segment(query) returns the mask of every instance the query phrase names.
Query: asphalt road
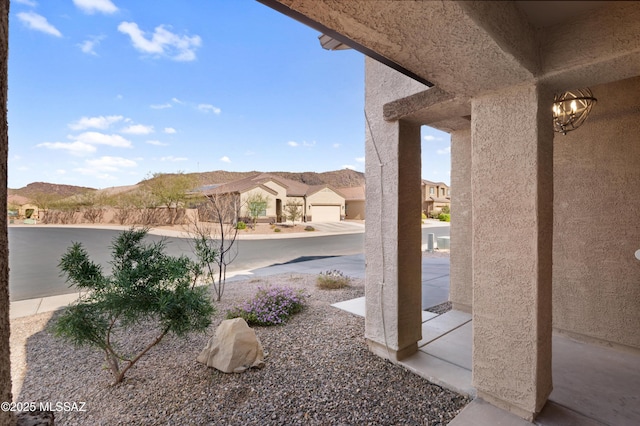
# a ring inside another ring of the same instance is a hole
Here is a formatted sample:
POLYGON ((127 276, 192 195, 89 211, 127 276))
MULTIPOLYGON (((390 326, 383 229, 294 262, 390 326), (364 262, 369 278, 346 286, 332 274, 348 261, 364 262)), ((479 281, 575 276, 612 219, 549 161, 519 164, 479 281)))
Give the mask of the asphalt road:
MULTIPOLYGON (((105 272, 109 273, 110 248, 112 240, 120 231, 82 228, 24 227, 8 227, 9 240, 10 290, 10 300, 15 301, 71 293, 77 290, 68 287, 57 266, 62 255, 73 242, 81 242, 87 250, 93 261, 102 264, 105 272)), ((356 254, 364 252, 364 234, 353 234, 298 238, 254 240, 238 240, 238 256, 228 267, 228 272, 247 270, 283 263, 299 261, 320 257, 356 254)), ((174 238, 167 238, 167 252, 172 255, 184 254, 193 257, 188 239, 174 238)), ((449 227, 423 228, 423 242, 427 233, 435 233, 436 237, 449 234, 449 227)), ((158 241, 163 237, 148 235, 149 239, 158 241)))

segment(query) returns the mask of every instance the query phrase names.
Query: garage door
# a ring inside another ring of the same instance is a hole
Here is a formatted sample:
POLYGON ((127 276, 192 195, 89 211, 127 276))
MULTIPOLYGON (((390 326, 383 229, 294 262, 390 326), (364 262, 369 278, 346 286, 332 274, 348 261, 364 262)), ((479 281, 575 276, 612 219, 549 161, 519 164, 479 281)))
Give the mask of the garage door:
POLYGON ((312 207, 312 222, 335 222, 340 221, 341 215, 341 207, 338 205, 323 205, 319 206, 314 204, 312 207))

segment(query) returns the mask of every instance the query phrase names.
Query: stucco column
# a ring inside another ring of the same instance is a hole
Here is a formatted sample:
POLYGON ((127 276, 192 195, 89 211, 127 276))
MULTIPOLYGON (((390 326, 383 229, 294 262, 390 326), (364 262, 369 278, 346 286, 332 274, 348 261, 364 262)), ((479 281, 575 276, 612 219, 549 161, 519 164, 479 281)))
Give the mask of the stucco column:
MULTIPOLYGON (((0 402, 11 402, 12 398, 11 391, 11 377, 9 343, 10 329, 9 315, 8 250, 7 225, 6 214, 2 214, 0 218, 0 402)), ((0 3, 0 141, 0 193, 0 205, 7 206, 7 165, 8 143, 7 108, 7 99, 8 81, 7 77, 8 49, 8 23, 9 1, 5 0, 0 3)), ((12 413, 0 411, 0 424, 9 425, 13 423, 12 413)))
POLYGON ((421 338, 421 223, 421 138, 419 125, 401 121, 384 121, 383 106, 397 99, 424 91, 425 86, 370 58, 365 58, 365 107, 366 135, 365 150, 366 158, 365 169, 367 178, 366 199, 367 224, 365 238, 366 275, 365 280, 366 309, 365 314, 365 337, 371 351, 380 356, 395 361, 403 358, 417 351, 417 343, 421 338))
POLYGON ((417 343, 421 338, 421 228, 420 224, 421 202, 420 198, 421 188, 420 126, 400 121, 390 123, 380 122, 367 132, 366 147, 366 174, 367 178, 366 195, 367 227, 365 238, 366 270, 366 297, 365 336, 370 349, 379 356, 393 360, 399 360, 417 351, 417 343))
POLYGON ((553 132, 551 122, 552 95, 537 85, 523 85, 474 99, 472 103, 472 147, 473 287, 473 382, 480 397, 530 420, 542 409, 552 389, 551 354, 552 226, 553 198, 553 132))
POLYGON ((449 299, 452 303, 452 309, 471 313, 472 307, 472 203, 471 178, 471 129, 451 132, 451 186, 453 190, 451 197, 451 212, 452 210, 450 229, 451 242, 450 259, 450 294, 449 299))

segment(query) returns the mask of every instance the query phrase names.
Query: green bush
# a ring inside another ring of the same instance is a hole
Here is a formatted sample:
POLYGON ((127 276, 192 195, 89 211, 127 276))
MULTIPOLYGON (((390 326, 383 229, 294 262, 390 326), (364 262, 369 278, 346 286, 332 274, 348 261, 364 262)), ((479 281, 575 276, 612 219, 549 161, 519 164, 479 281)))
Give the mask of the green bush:
POLYGON ((236 225, 236 229, 241 230, 247 229, 246 228, 246 223, 242 221, 238 221, 236 225))
POLYGON ((281 229, 280 228, 276 228, 275 227, 274 232, 281 232, 281 229))
POLYGON ((438 217, 439 220, 442 221, 446 222, 450 222, 450 214, 441 213, 438 217))
POLYGON ((423 212, 421 216, 422 221, 423 220, 426 220, 427 219, 427 215, 423 212))
POLYGON ((101 265, 93 262, 81 243, 74 243, 61 258, 59 267, 66 276, 68 282, 82 292, 81 297, 66 309, 53 325, 54 334, 78 346, 88 346, 103 350, 107 364, 113 376, 114 384, 120 383, 129 369, 168 333, 182 336, 190 332, 206 330, 211 322, 211 316, 215 311, 209 299, 207 287, 194 287, 194 272, 198 269, 187 256, 173 257, 165 253, 166 240, 148 244, 142 242, 148 231, 131 229, 121 233, 114 238, 112 245, 112 276, 104 276, 101 265), (150 342, 135 342, 135 348, 123 348, 117 337, 131 332, 131 327, 144 321, 154 322, 158 330, 157 338, 150 342))
POLYGON ((450 206, 448 205, 444 205, 441 209, 441 213, 448 214, 450 214, 450 206))
POLYGON ((341 289, 349 286, 350 284, 351 278, 345 275, 341 271, 335 270, 331 271, 321 272, 317 278, 316 283, 317 287, 321 289, 329 290, 336 289, 341 289))
POLYGON ((306 231, 315 231, 315 228, 311 226, 307 226, 303 229, 306 231))
POLYGON ((259 287, 257 292, 253 299, 241 305, 236 306, 229 310, 226 315, 227 319, 242 317, 249 325, 267 326, 282 324, 286 322, 291 316, 299 312, 304 308, 307 296, 300 290, 296 291, 288 287, 274 287, 265 289, 259 287))

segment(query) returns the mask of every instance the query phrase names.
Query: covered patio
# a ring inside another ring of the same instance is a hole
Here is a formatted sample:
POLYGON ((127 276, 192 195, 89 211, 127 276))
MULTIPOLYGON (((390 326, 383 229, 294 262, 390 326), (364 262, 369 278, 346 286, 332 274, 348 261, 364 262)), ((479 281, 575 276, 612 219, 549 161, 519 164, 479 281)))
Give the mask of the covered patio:
POLYGON ((259 0, 365 55, 365 114, 367 197, 365 337, 371 351, 437 381, 437 375, 423 372, 426 365, 445 362, 457 368, 463 380, 453 387, 475 391, 476 399, 454 424, 481 424, 477 413, 491 413, 486 424, 504 423, 579 424, 637 424, 638 381, 631 366, 640 364, 640 261, 633 255, 640 247, 640 31, 640 2, 495 2, 259 0), (420 215, 420 126, 432 126, 451 134, 452 146, 451 299, 457 324, 437 338, 422 323, 419 223, 412 219, 420 215), (590 96, 597 99, 587 119, 574 129, 554 125, 553 108, 567 93, 578 93, 578 103, 590 96))
MULTIPOLYGON (((552 369, 554 380, 554 389, 542 411, 535 420, 535 424, 543 426, 566 426, 635 425, 640 424, 640 372, 638 368, 640 357, 636 354, 594 344, 585 343, 554 332, 552 369)), ((472 384, 472 319, 469 313, 453 310, 440 315, 422 311, 422 339, 418 344, 418 352, 398 362, 404 367, 432 382, 470 397, 476 397, 476 390, 472 384)), ((528 421, 488 404, 480 399, 476 399, 449 424, 456 426, 528 425, 528 421)), ((339 303, 333 306, 359 316, 364 316, 365 307, 363 298, 339 303)))

